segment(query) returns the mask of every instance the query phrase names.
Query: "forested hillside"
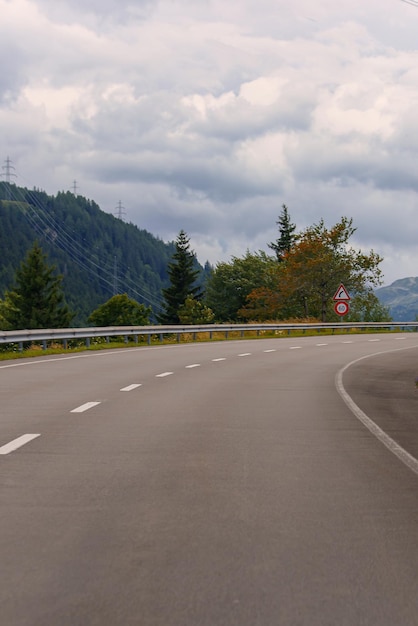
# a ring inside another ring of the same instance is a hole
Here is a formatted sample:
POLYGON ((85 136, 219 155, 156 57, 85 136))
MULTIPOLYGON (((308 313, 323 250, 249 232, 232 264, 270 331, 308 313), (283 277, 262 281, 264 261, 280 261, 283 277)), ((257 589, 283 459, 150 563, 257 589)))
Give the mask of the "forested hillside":
POLYGON ((15 272, 36 238, 48 256, 48 261, 56 265, 59 273, 63 275, 63 288, 67 302, 76 313, 74 325, 84 325, 90 313, 99 305, 116 293, 125 293, 139 302, 151 307, 156 314, 161 310, 161 290, 168 285, 167 266, 174 252, 174 243, 166 243, 134 225, 126 223, 104 212, 93 202, 70 192, 58 193, 55 197, 49 196, 44 191, 26 189, 0 182, 0 300, 4 295, 5 291, 13 286, 15 272))

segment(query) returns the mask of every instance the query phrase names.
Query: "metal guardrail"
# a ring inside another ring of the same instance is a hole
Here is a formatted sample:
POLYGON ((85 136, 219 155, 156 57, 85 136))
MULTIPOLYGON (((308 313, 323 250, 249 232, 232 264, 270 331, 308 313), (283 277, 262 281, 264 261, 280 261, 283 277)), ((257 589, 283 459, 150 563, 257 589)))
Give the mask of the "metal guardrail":
POLYGON ((234 324, 143 326, 100 327, 80 328, 19 330, 9 331, 0 331, 0 344, 18 344, 21 350, 25 343, 42 342, 44 349, 49 341, 62 341, 65 347, 69 341, 80 340, 84 339, 87 346, 89 346, 92 338, 103 337, 108 340, 115 336, 123 336, 127 342, 130 336, 137 341, 139 337, 146 337, 150 345, 152 336, 158 336, 162 342, 165 335, 176 335, 179 342, 182 335, 191 334, 195 340, 198 333, 208 333, 210 340, 215 333, 223 333, 226 338, 230 332, 239 332, 243 338, 248 331, 260 333, 273 331, 290 333, 293 331, 324 330, 385 329, 389 330, 404 329, 418 330, 418 321, 414 322, 346 322, 324 323, 296 323, 258 324, 234 324))

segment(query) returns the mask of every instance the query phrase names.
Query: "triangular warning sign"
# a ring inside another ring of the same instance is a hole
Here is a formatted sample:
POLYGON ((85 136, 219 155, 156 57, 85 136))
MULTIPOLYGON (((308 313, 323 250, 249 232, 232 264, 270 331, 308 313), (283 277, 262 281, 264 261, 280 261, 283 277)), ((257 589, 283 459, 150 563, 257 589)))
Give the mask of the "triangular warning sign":
POLYGON ((334 301, 339 301, 350 300, 350 297, 346 289, 342 283, 341 283, 336 292, 333 298, 334 301))

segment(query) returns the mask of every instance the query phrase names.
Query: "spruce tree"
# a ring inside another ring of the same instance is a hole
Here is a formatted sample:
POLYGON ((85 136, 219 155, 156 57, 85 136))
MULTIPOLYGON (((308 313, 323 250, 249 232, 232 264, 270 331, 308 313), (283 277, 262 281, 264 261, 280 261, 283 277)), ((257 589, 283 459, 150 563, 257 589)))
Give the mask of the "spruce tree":
POLYGON ((163 304, 164 310, 158 317, 158 321, 163 324, 178 324, 180 321, 178 313, 180 308, 184 305, 188 296, 199 299, 201 295, 200 287, 195 285, 199 270, 195 266, 195 254, 190 250, 189 239, 185 232, 181 230, 177 238, 175 245, 175 251, 171 261, 168 265, 168 273, 170 280, 170 286, 162 290, 165 302, 163 304))
POLYGON ((274 242, 267 245, 276 252, 278 262, 283 261, 284 255, 290 251, 296 239, 296 235, 294 233, 296 229, 296 225, 291 222, 287 207, 284 203, 282 206, 282 211, 276 224, 279 226, 279 238, 274 242))
POLYGON ((8 305, 4 312, 4 316, 9 327, 13 329, 59 328, 68 327, 74 315, 69 309, 64 300, 64 296, 61 288, 62 276, 56 274, 56 268, 47 264, 46 255, 36 241, 16 272, 15 279, 16 287, 10 291, 6 292, 6 298, 8 305))

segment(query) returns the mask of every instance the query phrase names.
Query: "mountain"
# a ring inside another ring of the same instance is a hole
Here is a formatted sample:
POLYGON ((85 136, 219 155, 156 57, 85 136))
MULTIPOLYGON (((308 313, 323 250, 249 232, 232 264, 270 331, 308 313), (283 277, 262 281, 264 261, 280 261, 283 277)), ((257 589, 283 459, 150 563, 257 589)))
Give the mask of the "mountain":
MULTIPOLYGON (((126 293, 137 301, 151 307, 156 314, 161 310, 162 289, 169 284, 167 267, 175 250, 174 242, 167 243, 133 224, 125 222, 103 211, 94 202, 68 192, 60 192, 54 198, 39 190, 30 190, 2 182, 0 188, 0 299, 4 297, 5 290, 13 288, 15 272, 36 238, 48 256, 48 263, 56 265, 58 273, 63 275, 62 285, 66 300, 72 310, 76 312, 74 326, 85 326, 90 313, 116 293, 126 293)), ((203 281, 204 270, 196 261, 203 281)))
POLYGON ((415 321, 418 314, 418 277, 410 277, 397 280, 390 285, 377 289, 375 293, 381 303, 388 307, 391 315, 394 321, 415 321))

